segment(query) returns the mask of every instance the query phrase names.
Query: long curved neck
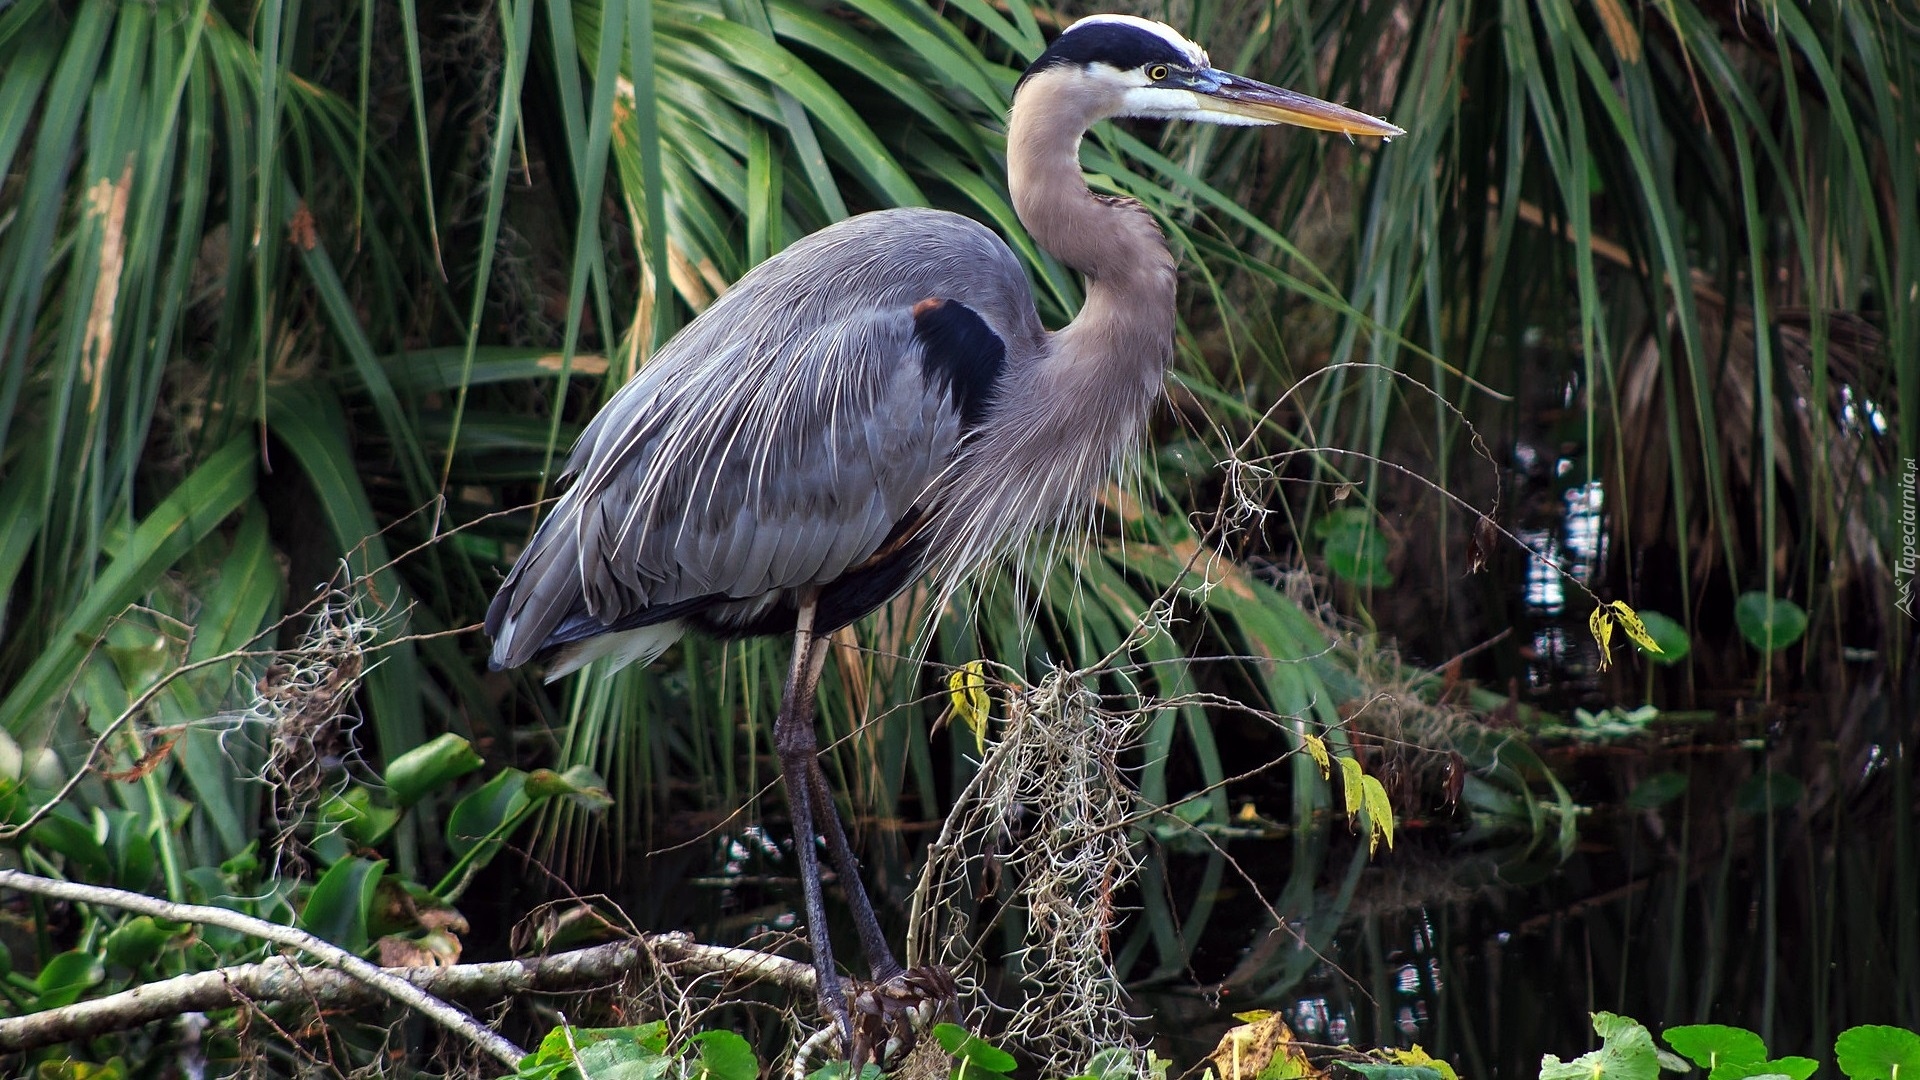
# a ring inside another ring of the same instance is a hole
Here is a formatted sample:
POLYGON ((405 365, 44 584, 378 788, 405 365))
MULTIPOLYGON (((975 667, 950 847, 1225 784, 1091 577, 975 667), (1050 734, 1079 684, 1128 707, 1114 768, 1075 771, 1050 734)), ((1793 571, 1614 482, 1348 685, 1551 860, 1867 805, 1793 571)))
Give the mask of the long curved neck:
POLYGON ((1010 118, 1008 153, 1009 184, 1016 212, 1039 246, 1087 278, 1086 302, 1078 316, 1055 336, 1054 362, 1066 368, 1089 368, 1118 383, 1130 383, 1150 398, 1158 394, 1171 353, 1175 313, 1175 265, 1162 234, 1149 214, 1134 201, 1097 198, 1087 189, 1078 160, 1079 143, 1090 121, 1103 114, 1091 103, 1078 99, 1064 86, 1046 85, 1053 73, 1041 72, 1023 88, 1010 118))

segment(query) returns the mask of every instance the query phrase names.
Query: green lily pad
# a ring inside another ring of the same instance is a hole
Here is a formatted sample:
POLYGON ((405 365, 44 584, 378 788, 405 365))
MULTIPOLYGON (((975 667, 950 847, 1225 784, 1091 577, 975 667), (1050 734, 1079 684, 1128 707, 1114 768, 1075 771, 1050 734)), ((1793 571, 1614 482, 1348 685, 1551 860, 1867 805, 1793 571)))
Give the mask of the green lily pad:
POLYGON ((1804 609, 1792 601, 1781 597, 1768 597, 1764 592, 1752 591, 1739 597, 1735 605, 1736 623, 1742 636, 1756 649, 1769 653, 1786 649, 1800 640, 1808 627, 1808 617, 1804 609))
POLYGON ((1677 621, 1659 612, 1642 610, 1638 612, 1643 625, 1661 651, 1657 653, 1650 652, 1636 642, 1635 646, 1643 655, 1664 666, 1672 666, 1684 659, 1690 651, 1690 638, 1685 628, 1677 621))
POLYGON ((1767 1080, 1774 1077, 1779 1077, 1785 1080, 1808 1080, 1819 1067, 1819 1062, 1803 1057, 1786 1057, 1774 1060, 1746 1063, 1724 1062, 1712 1070, 1707 1080, 1767 1080))
POLYGON ((1563 1061, 1551 1053, 1543 1056, 1538 1080, 1657 1080, 1660 1070, 1659 1058, 1650 1032, 1636 1021, 1601 1011, 1592 1015, 1593 1027, 1603 1040, 1602 1047, 1570 1061, 1563 1061))
MULTIPOLYGON (((1634 787, 1627 797, 1626 802, 1629 807, 1640 810, 1658 809, 1684 794, 1689 784, 1687 776, 1680 772, 1669 770, 1647 776, 1634 787)), ((1668 1041, 1672 1043, 1672 1032, 1685 1029, 1675 1028, 1667 1032, 1668 1041)), ((1715 1025, 1699 1025, 1705 1027, 1711 1027, 1715 1025)))
POLYGON ((1851 1080, 1915 1080, 1920 1077, 1920 1034, 1901 1028, 1883 1025, 1867 1025, 1852 1028, 1841 1034, 1835 1044, 1836 1059, 1840 1069, 1851 1080))
POLYGON ((1742 783, 1735 793, 1735 806, 1741 813, 1756 815, 1797 805, 1804 798, 1805 788, 1801 781, 1783 772, 1756 773, 1742 783))
POLYGON ((1762 1061, 1768 1056, 1765 1044, 1757 1034, 1743 1028, 1710 1024, 1674 1026, 1663 1031, 1663 1037, 1672 1048, 1696 1064, 1711 1070, 1725 1063, 1750 1063, 1762 1061))

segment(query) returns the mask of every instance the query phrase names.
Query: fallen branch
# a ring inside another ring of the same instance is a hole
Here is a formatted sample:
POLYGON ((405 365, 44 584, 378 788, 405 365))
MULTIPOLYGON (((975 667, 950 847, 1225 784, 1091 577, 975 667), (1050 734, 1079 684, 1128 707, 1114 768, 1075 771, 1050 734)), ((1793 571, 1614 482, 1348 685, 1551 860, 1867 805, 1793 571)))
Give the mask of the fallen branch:
MULTIPOLYGON (((63 900, 127 910, 165 920, 218 926, 301 951, 385 997, 406 1005, 513 1069, 526 1052, 461 1011, 428 993, 404 977, 389 972, 333 944, 304 931, 221 908, 175 903, 118 889, 57 880, 13 870, 0 870, 0 886, 63 900)), ((50 1010, 46 1013, 5 1021, 9 1024, 27 1024, 62 1010, 50 1010)), ((150 987, 128 992, 135 995, 150 987)))
MULTIPOLYGON (((186 1013, 232 1007, 241 1002, 300 1002, 316 1008, 350 1008, 384 1000, 384 995, 343 972, 303 965, 287 956, 266 961, 177 976, 104 997, 25 1016, 0 1019, 0 1052, 18 1052, 131 1028, 186 1013)), ((382 972, 442 999, 495 999, 515 993, 568 991, 608 983, 651 964, 665 964, 774 983, 797 994, 812 995, 815 975, 808 965, 768 954, 696 943, 683 933, 669 933, 628 940, 533 959, 432 967, 386 968, 382 972)))

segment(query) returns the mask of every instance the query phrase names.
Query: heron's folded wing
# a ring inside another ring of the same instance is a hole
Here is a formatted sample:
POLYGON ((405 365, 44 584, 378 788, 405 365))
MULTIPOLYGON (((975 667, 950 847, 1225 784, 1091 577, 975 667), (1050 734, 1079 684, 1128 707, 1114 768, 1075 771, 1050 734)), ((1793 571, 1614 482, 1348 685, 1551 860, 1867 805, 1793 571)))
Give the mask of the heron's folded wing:
POLYGON ((955 454, 963 424, 951 388, 927 376, 910 304, 817 326, 773 343, 747 331, 721 337, 695 368, 671 380, 637 378, 602 410, 576 452, 577 479, 544 524, 502 593, 524 645, 509 652, 496 632, 496 657, 506 665, 529 659, 561 624, 613 627, 644 620, 650 612, 684 612, 689 602, 740 600, 835 579, 871 555, 955 454))
POLYGON ((1017 263, 991 231, 954 215, 912 209, 860 215, 804 239, 755 270, 667 344, 590 422, 567 465, 574 482, 538 530, 488 610, 496 667, 525 663, 562 627, 574 638, 832 580, 868 559, 950 463, 1013 336, 1029 350, 1042 334, 1017 263), (984 350, 989 365, 966 358, 984 350))

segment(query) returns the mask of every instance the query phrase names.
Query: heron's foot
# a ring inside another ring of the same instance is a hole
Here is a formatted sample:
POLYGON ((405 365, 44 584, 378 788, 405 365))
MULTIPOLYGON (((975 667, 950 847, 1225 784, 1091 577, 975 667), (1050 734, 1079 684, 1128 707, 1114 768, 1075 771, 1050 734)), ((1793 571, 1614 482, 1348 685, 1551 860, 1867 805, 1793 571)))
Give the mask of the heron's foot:
POLYGON ((958 985, 952 973, 942 966, 933 965, 906 969, 877 983, 855 980, 849 983, 846 1003, 852 1014, 852 1037, 847 1056, 850 1078, 855 1077, 869 1060, 888 1070, 912 1052, 920 1036, 938 1022, 952 1019, 957 1011, 958 985))
POLYGON ((833 1033, 827 1037, 844 1048, 852 1042, 856 1028, 849 1009, 850 987, 836 976, 831 982, 823 982, 818 985, 829 987, 819 994, 819 1006, 828 1023, 824 1031, 833 1033))

